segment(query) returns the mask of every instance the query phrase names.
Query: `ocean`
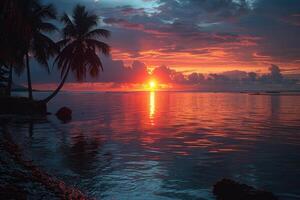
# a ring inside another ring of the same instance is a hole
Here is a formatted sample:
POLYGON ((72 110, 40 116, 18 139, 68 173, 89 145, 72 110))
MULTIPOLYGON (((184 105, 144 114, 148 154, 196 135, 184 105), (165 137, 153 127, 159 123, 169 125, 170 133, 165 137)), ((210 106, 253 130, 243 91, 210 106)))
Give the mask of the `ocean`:
MULTIPOLYGON (((300 199, 300 96, 275 95, 251 95, 244 93, 209 93, 187 92, 156 92, 61 92, 49 105, 49 111, 53 113, 43 120, 16 118, 8 124, 13 140, 22 147, 24 156, 49 173, 78 188, 88 195, 103 200, 117 199, 158 200, 180 199, 189 200, 213 200, 212 187, 217 181, 225 177, 263 189, 271 191, 282 199, 300 199), (72 122, 62 123, 53 115, 61 106, 67 106, 73 110, 72 122)), ((45 93, 35 93, 36 98, 41 98, 45 93)))

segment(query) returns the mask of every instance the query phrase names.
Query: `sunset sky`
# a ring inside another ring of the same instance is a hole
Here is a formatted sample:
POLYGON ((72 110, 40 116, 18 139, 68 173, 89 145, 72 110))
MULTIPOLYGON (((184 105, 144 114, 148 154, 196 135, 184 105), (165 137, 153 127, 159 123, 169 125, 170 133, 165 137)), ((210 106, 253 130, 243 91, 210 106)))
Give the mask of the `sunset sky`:
MULTIPOLYGON (((159 66, 164 66, 185 74, 196 72, 205 74, 226 72, 236 70, 248 72, 252 71, 260 74, 267 73, 269 66, 273 64, 279 65, 283 74, 300 74, 300 1, 296 0, 44 0, 45 3, 53 3, 58 9, 59 13, 66 12, 71 13, 75 4, 79 3, 84 5, 91 11, 99 15, 102 23, 102 27, 112 31, 112 37, 106 41, 112 46, 112 53, 111 58, 104 58, 105 69, 104 73, 113 75, 110 81, 116 79, 121 79, 127 74, 126 67, 130 67, 131 73, 134 77, 146 68, 150 71, 159 66)), ((51 81, 51 78, 36 81, 40 82, 51 81)), ((59 34, 55 34, 54 38, 59 39, 59 34)), ((41 73, 39 68, 33 73, 41 73)), ((99 79, 100 82, 106 78, 99 79)))

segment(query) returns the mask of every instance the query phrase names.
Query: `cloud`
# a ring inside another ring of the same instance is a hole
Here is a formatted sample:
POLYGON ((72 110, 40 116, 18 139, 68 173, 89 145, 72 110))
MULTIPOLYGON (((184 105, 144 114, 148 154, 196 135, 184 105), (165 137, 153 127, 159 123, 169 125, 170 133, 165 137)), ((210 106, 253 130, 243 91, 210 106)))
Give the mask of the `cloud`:
POLYGON ((193 0, 147 0, 114 2, 106 0, 95 2, 91 0, 78 0, 72 1, 46 0, 56 4, 59 10, 70 12, 75 3, 85 4, 91 10, 99 15, 104 22, 102 26, 112 31, 112 37, 109 42, 113 48, 113 60, 122 60, 127 67, 136 59, 151 67, 165 65, 181 71, 186 70, 204 73, 219 73, 223 71, 239 70, 249 71, 249 70, 266 72, 265 66, 274 63, 281 64, 283 73, 291 69, 299 68, 296 72, 300 73, 299 67, 300 61, 300 38, 299 13, 300 1, 290 0, 193 0))
POLYGON ((177 85, 190 85, 190 87, 185 87, 185 89, 199 90, 212 91, 234 91, 257 90, 300 90, 299 79, 288 78, 283 75, 282 74, 279 66, 273 64, 268 68, 269 72, 266 74, 262 74, 260 75, 254 72, 249 72, 237 70, 231 71, 227 71, 222 73, 216 74, 209 74, 205 76, 202 74, 193 72, 189 74, 183 74, 182 72, 178 72, 165 66, 158 67, 153 70, 152 76, 159 80, 159 82, 176 84, 177 85))
MULTIPOLYGON (((72 74, 68 77, 66 89, 75 90, 103 90, 107 89, 112 90, 128 90, 141 89, 143 84, 145 84, 149 79, 154 78, 156 79, 158 83, 171 86, 175 89, 179 89, 203 91, 241 91, 250 90, 254 91, 261 90, 287 90, 300 89, 299 79, 289 78, 283 75, 279 66, 273 64, 268 68, 269 72, 265 74, 259 74, 255 72, 248 72, 239 70, 227 71, 221 73, 203 74, 195 72, 181 72, 166 66, 155 67, 150 74, 148 67, 143 63, 139 61, 132 62, 130 66, 126 66, 121 60, 113 60, 110 58, 102 58, 104 65, 104 72, 102 73, 96 78, 87 77, 86 82, 81 82, 80 87, 72 74)), ((51 74, 47 74, 46 70, 39 67, 36 62, 31 62, 33 77, 32 76, 34 86, 41 89, 52 88, 60 82, 60 74, 55 68, 51 70, 51 74), (43 87, 39 87, 42 83, 43 87)), ((15 83, 20 84, 26 84, 26 75, 24 74, 18 78, 14 76, 15 83)))
POLYGON ((120 8, 121 13, 126 16, 144 15, 146 15, 147 12, 146 11, 144 8, 134 8, 130 6, 124 6, 120 8))
POLYGON ((170 83, 172 79, 172 76, 175 72, 175 70, 173 70, 165 66, 159 66, 161 67, 157 67, 153 70, 152 75, 155 78, 159 80, 159 82, 166 83, 170 83))
POLYGON ((143 30, 144 28, 145 27, 141 24, 135 23, 131 23, 123 19, 109 18, 105 18, 103 21, 107 24, 114 25, 125 28, 137 30, 143 30))
POLYGON ((248 73, 244 71, 238 70, 235 70, 231 71, 227 71, 222 73, 222 75, 223 75, 231 79, 242 79, 247 77, 248 75, 248 73))
POLYGON ((270 79, 274 82, 281 82, 283 79, 283 74, 282 76, 281 71, 279 67, 279 66, 272 64, 270 68, 269 67, 270 75, 270 79))
POLYGON ((142 63, 138 61, 134 61, 131 66, 125 66, 123 62, 119 60, 115 60, 107 59, 108 60, 104 60, 105 71, 101 74, 100 74, 99 78, 95 79, 96 80, 89 79, 86 81, 101 82, 105 82, 126 83, 130 83, 143 82, 147 80, 149 75, 147 71, 147 67, 142 63))
POLYGON ((192 84, 194 84, 201 83, 205 78, 203 74, 200 74, 195 72, 190 74, 187 76, 187 83, 192 84))
MULTIPOLYGON (((148 80, 149 76, 146 65, 139 61, 135 61, 129 66, 124 65, 123 61, 119 60, 112 60, 111 58, 107 58, 103 57, 105 58, 101 58, 104 66, 104 71, 100 73, 98 77, 94 78, 87 76, 85 82, 103 82, 126 83, 140 83, 148 80)), ((34 61, 31 61, 32 70, 33 78, 32 76, 33 83, 39 84, 42 83, 59 83, 61 79, 60 78, 60 72, 58 72, 55 65, 48 75, 47 71, 40 67, 40 65, 34 61)), ((14 78, 16 83, 26 83, 26 73, 23 73, 19 78, 16 74, 14 78)), ((74 76, 71 71, 68 77, 68 82, 77 82, 74 76)))

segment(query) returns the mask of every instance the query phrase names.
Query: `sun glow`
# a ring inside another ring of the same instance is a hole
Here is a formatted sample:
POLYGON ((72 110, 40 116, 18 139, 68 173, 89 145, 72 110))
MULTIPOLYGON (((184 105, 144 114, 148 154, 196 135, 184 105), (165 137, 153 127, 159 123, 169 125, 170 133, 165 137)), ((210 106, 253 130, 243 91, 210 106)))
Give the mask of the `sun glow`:
POLYGON ((157 84, 156 80, 150 80, 148 85, 149 89, 153 91, 154 90, 157 88, 157 84))

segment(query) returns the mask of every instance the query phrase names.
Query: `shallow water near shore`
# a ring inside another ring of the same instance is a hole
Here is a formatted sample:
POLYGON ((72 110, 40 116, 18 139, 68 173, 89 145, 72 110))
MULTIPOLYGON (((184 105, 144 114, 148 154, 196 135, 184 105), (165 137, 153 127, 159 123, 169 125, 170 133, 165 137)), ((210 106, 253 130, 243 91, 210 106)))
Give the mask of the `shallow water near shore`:
MULTIPOLYGON (((14 119, 8 124, 13 140, 23 148, 25 156, 46 171, 77 187, 90 196, 100 199, 141 199, 145 200, 156 199, 166 200, 171 199, 203 199, 210 200, 215 199, 211 192, 213 184, 222 178, 227 177, 260 188, 272 191, 282 199, 300 199, 300 96, 268 95, 252 95, 235 93, 144 92, 114 93, 62 92, 49 105, 48 111, 55 113, 61 106, 69 106, 73 111, 73 120, 69 123, 63 124, 52 115, 43 120, 14 119)), ((41 98, 45 93, 36 93, 36 98, 41 98)))

